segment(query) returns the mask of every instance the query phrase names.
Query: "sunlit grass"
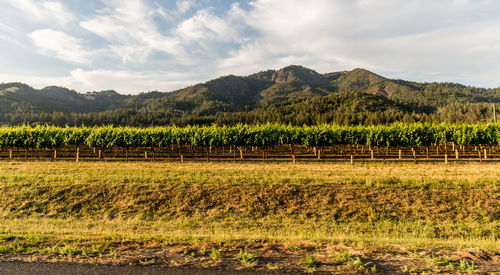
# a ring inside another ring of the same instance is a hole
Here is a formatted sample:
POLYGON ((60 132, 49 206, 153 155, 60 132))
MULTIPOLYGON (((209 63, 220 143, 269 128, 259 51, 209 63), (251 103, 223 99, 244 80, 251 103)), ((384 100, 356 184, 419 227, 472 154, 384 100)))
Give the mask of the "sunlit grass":
POLYGON ((168 243, 274 242, 284 244, 299 244, 307 242, 324 246, 340 244, 382 250, 398 245, 410 250, 422 248, 436 248, 451 249, 478 248, 496 253, 500 246, 498 229, 500 165, 495 163, 446 165, 442 164, 376 163, 351 165, 335 163, 276 163, 188 162, 184 163, 142 162, 0 162, 1 201, 0 224, 0 242, 7 251, 15 252, 8 235, 16 238, 43 237, 39 243, 70 244, 76 242, 86 247, 104 240, 117 241, 157 241, 168 243))

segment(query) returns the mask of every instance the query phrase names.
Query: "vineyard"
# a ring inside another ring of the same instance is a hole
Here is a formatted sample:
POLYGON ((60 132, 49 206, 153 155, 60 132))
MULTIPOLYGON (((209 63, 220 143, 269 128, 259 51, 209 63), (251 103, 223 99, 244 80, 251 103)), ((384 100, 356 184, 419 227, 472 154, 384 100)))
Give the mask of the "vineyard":
POLYGON ((341 159, 384 159, 442 159, 446 162, 450 159, 500 159, 500 126, 493 124, 428 124, 417 123, 368 126, 345 126, 331 125, 305 126, 301 127, 272 124, 259 125, 164 127, 139 128, 104 126, 100 127, 72 127, 36 126, 0 127, 0 159, 42 158, 63 159, 150 159, 176 159, 182 161, 186 159, 288 159, 294 161, 299 158, 304 160, 341 159))

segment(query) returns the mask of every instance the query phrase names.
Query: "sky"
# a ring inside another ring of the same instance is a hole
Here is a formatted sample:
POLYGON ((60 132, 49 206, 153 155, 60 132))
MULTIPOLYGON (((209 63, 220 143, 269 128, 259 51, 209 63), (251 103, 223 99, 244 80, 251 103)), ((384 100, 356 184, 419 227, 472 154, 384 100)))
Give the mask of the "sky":
POLYGON ((494 0, 256 0, 248 1, 206 0, 0 0, 0 82, 24 82, 36 88, 54 85, 62 86, 82 92, 112 89, 125 94, 135 94, 154 90, 167 92, 229 74, 246 75, 269 69, 278 69, 292 64, 305 66, 321 73, 364 68, 386 77, 425 82, 452 82, 481 87, 500 87, 500 1, 494 0))

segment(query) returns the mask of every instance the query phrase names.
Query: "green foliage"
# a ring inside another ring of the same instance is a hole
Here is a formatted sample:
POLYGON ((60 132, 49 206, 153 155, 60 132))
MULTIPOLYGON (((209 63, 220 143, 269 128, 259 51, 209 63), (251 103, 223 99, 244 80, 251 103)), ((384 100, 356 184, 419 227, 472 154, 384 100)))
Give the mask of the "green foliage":
POLYGON ((355 256, 357 257, 352 257, 352 259, 347 263, 348 265, 353 267, 358 270, 367 270, 369 267, 372 271, 376 271, 376 267, 370 262, 363 262, 360 257, 359 257, 355 256))
POLYGON ((219 251, 215 248, 212 248, 210 254, 209 253, 210 258, 214 259, 212 260, 216 260, 220 259, 221 255, 219 251))
POLYGON ((333 259, 333 264, 338 265, 346 265, 351 267, 359 271, 364 271, 369 270, 374 272, 376 271, 376 267, 373 263, 369 262, 363 262, 363 261, 360 257, 356 256, 354 256, 347 251, 345 251, 332 257, 333 259))
POLYGON ((275 271, 280 269, 280 266, 276 263, 269 263, 266 265, 269 270, 275 270, 275 271))
POLYGON ((234 257, 238 260, 243 264, 247 265, 251 265, 255 264, 259 257, 260 258, 261 257, 260 253, 250 253, 245 249, 246 250, 242 250, 240 249, 239 253, 234 257))
POLYGON ((477 270, 477 269, 474 262, 469 262, 465 260, 460 260, 458 266, 456 266, 456 269, 463 271, 473 272, 477 270))
POLYGON ((398 122, 473 123, 493 121, 490 101, 500 103, 500 89, 484 89, 449 83, 419 83, 388 79, 362 69, 324 74, 299 66, 289 66, 277 71, 271 70, 244 77, 229 75, 169 93, 150 92, 132 96, 119 94, 113 91, 91 92, 84 95, 61 87, 49 87, 39 90, 20 83, 0 84, 0 124, 17 125, 24 124, 81 125, 105 125, 109 124, 125 126, 176 125, 200 125, 223 124, 234 125, 240 123, 254 124, 271 122, 281 124, 304 125, 317 125, 328 123, 343 125, 374 125, 398 122))
POLYGON ((337 265, 342 265, 352 260, 353 256, 347 251, 343 251, 345 252, 340 253, 333 257, 333 263, 337 265))
POLYGON ((139 128, 106 126, 89 128, 85 127, 68 127, 62 128, 51 126, 36 126, 0 127, 0 147, 9 148, 15 147, 24 148, 56 148, 71 145, 85 145, 98 148, 125 147, 141 147, 148 146, 161 147, 173 144, 180 145, 207 146, 225 146, 232 145, 240 147, 261 146, 261 147, 283 145, 329 146, 339 144, 362 144, 372 146, 426 146, 437 143, 453 142, 457 145, 495 145, 500 143, 500 126, 493 124, 428 124, 418 123, 408 124, 396 123, 396 124, 372 126, 344 126, 332 125, 306 126, 300 127, 296 126, 273 124, 222 126, 214 125, 210 126, 166 127, 139 128))
POLYGON ((444 257, 438 257, 433 260, 434 264, 438 266, 442 266, 458 270, 472 272, 476 270, 477 269, 474 262, 468 262, 467 260, 463 260, 453 259, 443 256, 444 257))
POLYGON ((316 260, 314 256, 310 255, 307 255, 305 260, 300 261, 300 263, 299 264, 306 268, 311 269, 313 269, 319 267, 321 264, 322 263, 317 260, 316 260))

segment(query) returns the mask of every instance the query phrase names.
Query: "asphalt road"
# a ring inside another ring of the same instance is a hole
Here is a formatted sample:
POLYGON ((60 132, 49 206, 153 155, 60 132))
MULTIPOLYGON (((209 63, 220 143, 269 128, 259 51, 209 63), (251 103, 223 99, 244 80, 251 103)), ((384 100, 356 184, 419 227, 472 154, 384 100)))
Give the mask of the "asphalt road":
POLYGON ((63 275, 68 274, 75 275, 79 274, 98 275, 102 274, 111 275, 150 275, 163 274, 167 275, 180 274, 207 275, 226 274, 242 275, 265 274, 277 274, 275 273, 243 271, 212 270, 185 268, 170 268, 154 266, 114 266, 108 265, 86 264, 58 263, 17 262, 0 262, 0 274, 7 275, 30 275, 34 274, 41 275, 50 275, 59 274, 63 275))

